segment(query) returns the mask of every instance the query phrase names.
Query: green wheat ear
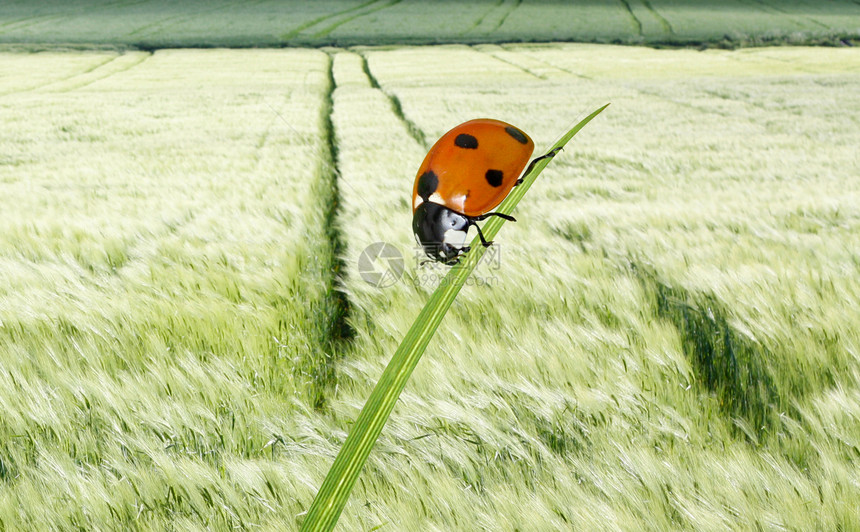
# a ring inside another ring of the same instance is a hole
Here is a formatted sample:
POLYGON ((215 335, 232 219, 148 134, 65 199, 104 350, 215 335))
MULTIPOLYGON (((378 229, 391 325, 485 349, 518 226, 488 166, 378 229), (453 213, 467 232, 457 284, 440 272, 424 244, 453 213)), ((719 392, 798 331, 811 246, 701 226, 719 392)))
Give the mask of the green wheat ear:
MULTIPOLYGON (((471 251, 452 268, 434 292, 404 338, 367 401, 322 484, 302 524, 301 531, 330 531, 334 528, 365 462, 408 379, 454 299, 486 250, 477 236, 471 244, 471 251)), ((537 162, 519 186, 515 187, 498 208, 497 213, 510 214, 551 159, 547 158, 537 162)), ((606 104, 583 119, 555 143, 550 151, 562 148, 589 122, 610 104, 606 104)), ((492 216, 482 228, 487 240, 492 240, 506 220, 492 216)))

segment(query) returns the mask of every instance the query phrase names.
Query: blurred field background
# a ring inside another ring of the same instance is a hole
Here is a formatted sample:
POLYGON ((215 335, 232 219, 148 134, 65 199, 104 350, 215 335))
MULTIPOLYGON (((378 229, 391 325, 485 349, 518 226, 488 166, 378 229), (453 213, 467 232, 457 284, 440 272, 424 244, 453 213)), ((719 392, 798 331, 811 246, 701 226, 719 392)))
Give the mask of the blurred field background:
POLYGON ((759 44, 839 44, 860 39, 860 5, 854 0, 736 0, 717 2, 710 0, 581 0, 573 2, 558 0, 475 0, 467 2, 447 0, 429 2, 421 0, 327 0, 311 2, 268 0, 241 2, 227 0, 169 2, 164 0, 104 1, 93 0, 51 1, 7 0, 0 4, 0 43, 101 43, 150 49, 168 47, 348 46, 362 44, 418 44, 557 41, 738 47, 759 44))
MULTIPOLYGON (((28 12, 29 25, 2 19, 0 30, 33 31, 32 43, 7 47, 0 60, 0 529, 174 530, 296 528, 382 369, 444 270, 418 264, 410 228, 409 196, 415 172, 429 145, 450 126, 483 115, 516 123, 543 149, 585 113, 612 102, 548 167, 496 240, 493 256, 456 300, 393 414, 340 521, 342 530, 851 530, 860 527, 860 370, 860 154, 860 55, 851 47, 773 47, 701 51, 564 43, 237 50, 139 49, 51 46, 48 29, 101 12, 94 4, 68 4, 69 12, 28 12), (358 275, 358 255, 378 240, 394 244, 405 256, 406 273, 394 286, 375 288, 358 275)), ((177 17, 163 36, 181 40, 198 19, 177 17)), ((352 4, 354 14, 408 7, 408 2, 352 4)), ((151 7, 144 1, 103 10, 151 7)), ((214 2, 212 16, 229 24, 214 2)))

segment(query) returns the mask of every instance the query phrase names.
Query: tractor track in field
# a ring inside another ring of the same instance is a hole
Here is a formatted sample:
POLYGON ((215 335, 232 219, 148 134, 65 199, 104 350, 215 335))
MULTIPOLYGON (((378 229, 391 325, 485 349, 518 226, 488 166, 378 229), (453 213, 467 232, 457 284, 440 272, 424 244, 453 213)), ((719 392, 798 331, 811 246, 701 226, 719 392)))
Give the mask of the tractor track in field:
POLYGON ((503 49, 519 56, 526 57, 531 61, 540 63, 545 67, 561 72, 564 74, 571 75, 580 79, 594 81, 593 77, 573 71, 547 61, 525 54, 509 51, 510 45, 500 45, 503 49))
POLYGON ((548 79, 543 75, 537 73, 529 68, 504 58, 498 56, 497 54, 487 50, 491 45, 479 45, 471 47, 474 51, 490 57, 495 60, 513 67, 535 78, 542 80, 548 79))
POLYGON ((503 4, 505 0, 498 0, 495 6, 491 7, 482 15, 474 22, 472 26, 461 33, 461 35, 465 35, 475 30, 482 25, 484 20, 494 11, 503 4))
POLYGON ((304 34, 307 29, 321 24, 326 21, 331 20, 343 15, 356 11, 373 4, 377 3, 382 0, 369 0, 357 6, 346 9, 332 14, 328 14, 315 18, 294 28, 280 37, 283 40, 289 40, 301 34, 304 34))
POLYGON ((522 0, 499 0, 496 4, 479 17, 471 27, 461 33, 464 36, 474 32, 484 35, 492 34, 500 29, 511 14, 522 4, 522 0))
POLYGON ((526 65, 522 62, 517 60, 522 54, 510 51, 506 45, 496 44, 482 44, 480 45, 473 45, 472 49, 483 54, 488 55, 494 59, 516 68, 538 79, 545 80, 562 75, 571 75, 585 79, 592 79, 533 57, 527 58, 534 63, 540 63, 540 65, 526 65), (499 56, 499 52, 511 55, 506 57, 499 56))
POLYGON ((631 260, 626 269, 654 299, 654 316, 670 324, 677 330, 684 354, 689 361, 694 372, 696 384, 706 393, 714 397, 718 409, 731 427, 736 438, 755 444, 768 435, 778 423, 779 412, 783 412, 787 406, 777 384, 777 380, 769 362, 778 358, 768 348, 740 330, 732 324, 731 313, 714 294, 696 292, 667 283, 657 273, 631 260))
MULTIPOLYGON (((327 263, 317 267, 322 267, 326 286, 319 301, 311 301, 308 319, 316 320, 321 332, 318 343, 323 354, 311 353, 315 357, 302 360, 293 369, 295 378, 306 383, 306 393, 310 403, 317 411, 326 411, 330 395, 336 389, 339 378, 337 368, 340 359, 356 334, 348 323, 350 312, 350 303, 346 293, 341 288, 346 271, 345 256, 346 244, 338 224, 338 217, 341 200, 341 187, 353 188, 341 175, 339 150, 333 116, 335 109, 335 93, 338 89, 338 80, 335 74, 335 57, 341 54, 356 55, 360 62, 357 66, 366 77, 360 85, 383 95, 408 134, 420 145, 426 149, 427 142, 422 130, 406 117, 396 95, 382 87, 368 65, 367 57, 359 51, 331 50, 326 53, 329 57, 328 74, 329 83, 323 100, 322 131, 324 157, 320 189, 317 199, 320 209, 323 213, 323 239, 329 246, 320 253, 327 263)), ((355 190, 357 197, 362 197, 362 192, 355 190)), ((368 204, 368 208, 373 209, 373 205, 368 204)))
POLYGON ((516 0, 511 6, 503 15, 494 29, 493 32, 497 31, 503 26, 506 21, 515 10, 521 5, 523 0, 516 0))
MULTIPOLYGON (((717 90, 699 87, 695 89, 703 94, 724 100, 739 103, 746 107, 755 109, 755 110, 767 113, 771 111, 766 105, 761 102, 751 98, 750 95, 743 95, 745 98, 739 98, 734 95, 721 92, 717 90)), ((799 117, 803 116, 802 112, 798 110, 787 110, 785 111, 799 117)), ((768 124, 764 126, 768 131, 772 131, 774 126, 768 124)))
POLYGON ((371 87, 381 92, 389 100, 392 110, 397 117, 403 124, 405 128, 416 142, 425 149, 429 149, 429 144, 422 130, 411 120, 406 116, 401 103, 396 94, 382 87, 370 69, 367 58, 365 53, 359 53, 362 63, 362 69, 367 77, 371 87))
MULTIPOLYGON (((148 33, 151 35, 156 35, 165 30, 188 21, 197 19, 202 15, 207 15, 235 7, 245 5, 261 4, 265 0, 258 0, 254 2, 243 3, 239 1, 218 5, 205 10, 191 14, 178 14, 166 17, 162 19, 140 27, 126 34, 127 37, 137 36, 143 33, 148 33)), ((151 47, 145 43, 140 43, 140 48, 150 49, 151 47)))
POLYGON ((619 0, 619 1, 625 9, 627 13, 632 26, 636 31, 637 35, 641 37, 644 35, 642 22, 635 14, 628 0, 619 0))
POLYGON ((152 52, 124 52, 108 58, 83 70, 37 85, 21 89, 0 93, 0 97, 33 92, 69 92, 80 89, 118 74, 124 73, 142 64, 152 56, 152 52), (76 78, 80 78, 79 83, 75 84, 76 78), (121 63, 119 67, 115 68, 117 63, 121 63), (63 87, 67 84, 72 86, 63 87))
MULTIPOLYGON (((634 91, 640 94, 665 101, 681 107, 695 110, 702 113, 715 115, 727 118, 734 118, 728 113, 717 110, 699 106, 686 102, 675 99, 665 95, 626 83, 621 83, 622 86, 629 90, 634 91)), ((550 61, 539 59, 527 54, 522 55, 532 61, 537 61, 574 76, 583 80, 597 83, 600 81, 591 77, 573 72, 550 61)), ((524 66, 516 65, 525 71, 536 75, 524 66)))
POLYGON ((314 37, 326 37, 333 31, 339 27, 358 18, 368 15, 392 6, 401 2, 403 0, 389 0, 388 2, 380 6, 375 6, 372 8, 340 21, 326 27, 314 34, 314 37))
MULTIPOLYGON (((756 99, 752 94, 744 94, 738 95, 725 93, 718 90, 701 87, 694 88, 703 94, 724 100, 740 104, 749 109, 767 114, 772 112, 772 108, 763 102, 756 99)), ((768 132, 778 133, 782 130, 777 126, 767 121, 763 126, 768 132)), ((803 110, 798 109, 785 109, 784 112, 791 114, 802 120, 804 116, 803 110)), ((817 85, 822 86, 821 80, 811 80, 817 85)))
MULTIPOLYGON (((672 98, 656 92, 624 83, 623 86, 640 94, 663 100, 682 107, 692 109, 704 113, 717 115, 726 118, 731 118, 731 114, 717 110, 699 106, 672 98)), ((521 61, 517 62, 513 60, 503 58, 492 51, 492 47, 505 48, 498 45, 477 45, 472 47, 475 51, 489 56, 496 60, 512 66, 540 80, 548 80, 549 76, 538 72, 535 66, 525 64, 521 61)), ((547 67, 587 81, 597 82, 597 80, 585 75, 579 74, 544 60, 535 58, 529 55, 516 54, 520 57, 527 57, 529 61, 541 63, 542 70, 547 67)))
POLYGON ((761 6, 762 10, 780 14, 791 20, 800 26, 805 26, 804 21, 808 21, 815 25, 825 29, 831 29, 831 27, 815 19, 808 15, 805 17, 798 17, 790 13, 790 12, 764 0, 749 0, 753 3, 761 6))
POLYGON ((674 36, 675 32, 670 22, 657 11, 651 4, 650 0, 641 0, 644 6, 655 19, 659 22, 663 29, 665 33, 670 36, 674 36))
MULTIPOLYGON (((56 91, 57 92, 69 92, 83 88, 116 75, 124 73, 142 64, 152 57, 152 52, 133 52, 121 54, 109 61, 83 74, 67 78, 64 82, 70 82, 74 83, 74 79, 78 77, 82 77, 86 78, 79 84, 56 91), (128 59, 128 64, 121 65, 118 69, 112 70, 108 68, 125 59, 128 59), (100 72, 106 69, 111 70, 101 75, 100 72), (90 76, 86 74, 97 74, 94 76, 90 76)), ((39 90, 51 91, 50 86, 56 83, 43 86, 39 90)))
MULTIPOLYGON (((698 105, 668 96, 657 91, 651 90, 622 81, 621 86, 636 93, 675 105, 682 108, 689 109, 705 114, 718 116, 730 120, 738 118, 732 113, 698 105)), ((538 58, 526 53, 516 54, 517 59, 525 58, 534 63, 539 63, 542 70, 547 67, 585 81, 599 83, 599 81, 589 76, 577 73, 571 70, 548 61, 538 58)), ((515 66, 523 71, 541 79, 548 80, 550 76, 538 74, 538 66, 525 64, 522 60, 518 63, 500 58, 491 52, 487 51, 490 47, 498 45, 480 45, 480 47, 472 47, 478 50, 508 64, 515 66)), ((738 100, 745 105, 762 110, 766 110, 762 105, 750 100, 738 100)), ((716 96, 722 99, 727 99, 725 95, 696 88, 697 91, 710 96, 716 96)), ((749 118, 750 123, 769 131, 772 125, 763 124, 749 118)), ((552 72, 550 69, 545 72, 552 72)))
POLYGON ((682 107, 706 114, 716 115, 728 119, 737 118, 731 113, 700 106, 664 95, 656 91, 652 91, 638 87, 632 86, 628 84, 624 84, 624 87, 637 92, 642 95, 648 96, 654 98, 682 107))
POLYGON ((350 301, 342 288, 346 267, 343 257, 347 247, 336 222, 341 201, 340 186, 341 176, 338 163, 338 152, 333 121, 334 95, 337 85, 334 73, 334 56, 328 52, 328 85, 325 89, 321 119, 324 159, 321 163, 320 176, 316 197, 322 216, 322 240, 326 245, 310 266, 309 278, 318 277, 323 284, 320 293, 310 293, 307 319, 317 324, 318 336, 314 347, 322 352, 312 349, 308 357, 294 366, 293 371, 294 376, 307 382, 306 391, 310 406, 319 411, 326 411, 329 395, 336 387, 338 378, 336 366, 347 344, 355 335, 348 321, 350 301))
POLYGON ((110 57, 96 64, 88 66, 84 70, 72 73, 57 79, 52 80, 33 86, 11 91, 0 93, 0 97, 16 94, 39 91, 49 86, 59 84, 75 78, 75 77, 84 76, 111 63, 119 58, 121 54, 110 56, 110 57))
POLYGON ((301 36, 306 36, 315 38, 326 37, 333 31, 339 27, 358 18, 374 13, 392 6, 401 2, 403 0, 388 0, 386 3, 381 0, 370 0, 357 6, 334 13, 318 17, 299 26, 288 32, 279 38, 286 41, 301 36))
MULTIPOLYGON (((757 55, 770 61, 774 61, 792 66, 799 71, 807 74, 820 75, 820 71, 803 65, 799 65, 795 62, 789 59, 788 59, 767 53, 761 53, 757 55)), ((742 62, 749 62, 750 59, 740 54, 734 54, 729 56, 733 61, 742 62)))
POLYGON ((666 39, 674 39, 676 36, 674 29, 669 21, 661 14, 656 10, 649 0, 619 0, 624 8, 625 13, 633 28, 636 32, 636 36, 643 41, 647 38, 653 38, 659 35, 666 39))
POLYGON ((70 16, 82 15, 114 7, 125 7, 137 4, 149 2, 151 0, 118 0, 118 1, 73 9, 63 12, 26 17, 0 24, 0 34, 2 34, 34 26, 46 22, 62 20, 70 16))

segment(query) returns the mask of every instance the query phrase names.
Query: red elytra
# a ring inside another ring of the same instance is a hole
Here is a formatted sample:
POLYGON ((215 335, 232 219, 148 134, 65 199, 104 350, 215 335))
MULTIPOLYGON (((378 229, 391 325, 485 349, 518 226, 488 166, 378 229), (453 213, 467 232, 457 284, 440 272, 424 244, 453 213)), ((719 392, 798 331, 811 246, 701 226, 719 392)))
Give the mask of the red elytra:
MULTIPOLYGON (((501 203, 513 187, 519 183, 520 176, 534 150, 534 143, 522 130, 508 123, 492 119, 476 119, 461 124, 443 135, 429 151, 419 169, 413 187, 413 230, 417 241, 431 259, 453 265, 470 248, 465 243, 469 227, 475 225, 484 247, 493 243, 487 241, 476 222, 495 215, 515 222, 512 216, 490 211, 501 203)), ((554 150, 532 161, 529 167, 541 159, 554 156, 558 150, 554 150)))
POLYGON ((501 203, 515 185, 534 150, 534 143, 529 136, 513 125, 495 119, 477 119, 460 124, 442 136, 428 152, 418 171, 413 188, 413 214, 422 201, 430 201, 444 206, 454 211, 471 217, 485 214, 501 203))

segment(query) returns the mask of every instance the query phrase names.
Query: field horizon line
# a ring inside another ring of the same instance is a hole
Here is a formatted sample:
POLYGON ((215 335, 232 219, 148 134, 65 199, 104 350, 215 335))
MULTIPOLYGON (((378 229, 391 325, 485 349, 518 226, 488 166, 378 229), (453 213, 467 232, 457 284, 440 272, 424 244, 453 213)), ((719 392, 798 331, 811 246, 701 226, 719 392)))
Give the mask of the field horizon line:
POLYGON ((860 34, 835 33, 823 36, 790 35, 733 37, 727 34, 720 39, 709 40, 691 39, 667 39, 663 40, 623 39, 602 40, 570 39, 537 40, 525 39, 499 40, 440 40, 426 39, 365 42, 359 39, 316 42, 250 42, 246 43, 192 42, 173 42, 155 43, 143 41, 131 43, 113 42, 65 42, 29 41, 0 42, 0 52, 11 53, 114 51, 119 53, 134 52, 153 52, 161 50, 178 49, 196 50, 229 49, 277 50, 284 49, 316 49, 323 50, 327 48, 386 50, 384 49, 432 46, 528 45, 576 44, 639 47, 657 49, 734 50, 748 48, 783 47, 860 47, 860 34))

